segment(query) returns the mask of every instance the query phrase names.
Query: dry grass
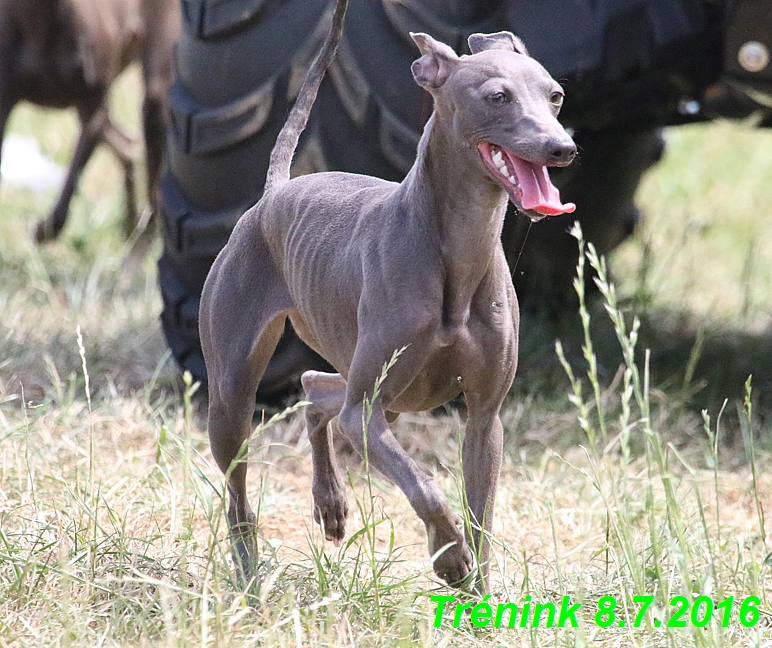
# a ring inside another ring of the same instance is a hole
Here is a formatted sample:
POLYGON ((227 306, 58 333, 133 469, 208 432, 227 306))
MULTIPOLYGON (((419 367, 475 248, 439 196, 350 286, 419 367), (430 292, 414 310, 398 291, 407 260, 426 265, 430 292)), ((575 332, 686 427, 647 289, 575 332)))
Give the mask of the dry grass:
MULTIPOLYGON (((640 384, 636 393, 630 363, 594 380, 602 398, 596 402, 579 343, 571 357, 584 394, 570 403, 571 385, 564 379, 532 389, 522 383, 505 409, 506 449, 495 527, 494 589, 498 601, 559 600, 565 593, 583 604, 581 627, 547 630, 459 627, 434 628, 431 595, 449 592, 432 577, 422 527, 399 492, 373 476, 374 501, 367 498, 368 478, 357 459, 348 456, 353 541, 340 551, 323 542, 311 516, 309 447, 297 413, 255 435, 251 453, 251 499, 260 512, 262 568, 249 596, 232 579, 222 511, 223 481, 209 454, 201 408, 167 357, 157 317, 160 308, 153 257, 128 262, 119 227, 122 201, 118 169, 104 152, 91 163, 62 242, 37 250, 29 232, 54 198, 1 188, 0 196, 0 646, 141 646, 145 645, 506 646, 759 646, 770 640, 769 545, 762 513, 772 511, 768 424, 733 401, 727 407, 714 445, 720 399, 710 401, 710 425, 685 400, 683 362, 672 367, 679 379, 646 387, 642 351, 637 354, 640 384), (756 628, 744 628, 734 613, 728 627, 654 628, 655 615, 666 619, 671 596, 761 597, 762 616, 756 628), (635 616, 634 595, 656 595, 656 606, 642 628, 594 625, 597 600, 611 594, 635 616)), ((772 177, 771 135, 724 124, 674 131, 669 156, 640 189, 651 215, 645 230, 615 258, 625 306, 639 302, 660 335, 668 317, 689 327, 765 339, 769 315, 769 211, 763 202, 763 178, 772 177), (743 262, 750 240, 756 240, 750 271, 743 262)), ((395 432, 414 457, 436 473, 458 510, 458 445, 463 414, 449 410, 447 414, 402 416, 395 432)), ((38 134, 49 153, 63 163, 73 139, 74 119, 25 110, 15 116, 14 129, 38 134)), ((592 311, 597 347, 616 345, 614 330, 600 307, 592 311)), ((750 364, 766 360, 750 348, 750 364)), ((766 386, 755 381, 755 403, 766 386)), ((136 113, 126 114, 136 133, 136 113)))

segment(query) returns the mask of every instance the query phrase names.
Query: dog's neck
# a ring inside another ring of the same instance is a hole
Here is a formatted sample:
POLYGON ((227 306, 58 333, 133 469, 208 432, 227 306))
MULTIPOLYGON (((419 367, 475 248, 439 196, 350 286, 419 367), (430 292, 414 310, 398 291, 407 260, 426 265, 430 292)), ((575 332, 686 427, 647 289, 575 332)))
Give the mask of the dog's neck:
POLYGON ((416 160, 403 185, 414 205, 423 205, 425 210, 416 215, 426 220, 425 226, 434 231, 439 243, 445 272, 445 319, 456 324, 466 320, 471 299, 489 268, 500 239, 507 202, 506 192, 486 176, 476 158, 478 154, 470 145, 453 136, 453 132, 443 121, 442 116, 435 112, 429 120, 419 143, 416 160))

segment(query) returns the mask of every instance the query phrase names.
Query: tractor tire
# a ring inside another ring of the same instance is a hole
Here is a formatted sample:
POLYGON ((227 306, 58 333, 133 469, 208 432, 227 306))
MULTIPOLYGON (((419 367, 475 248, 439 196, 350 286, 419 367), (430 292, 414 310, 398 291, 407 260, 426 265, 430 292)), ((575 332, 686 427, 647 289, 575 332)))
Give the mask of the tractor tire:
MULTIPOLYGON (((324 36, 324 21, 328 0, 263 1, 245 0, 236 3, 217 0, 184 0, 183 5, 183 31, 176 55, 175 79, 170 91, 165 170, 160 187, 161 194, 164 250, 158 265, 163 307, 161 322, 171 351, 182 369, 190 371, 194 379, 206 385, 206 371, 198 334, 198 316, 200 296, 207 273, 239 217, 261 197, 269 154, 292 102, 290 86, 302 77, 324 36)), ((261 384, 261 399, 267 401, 282 397, 293 385, 303 367, 322 367, 326 365, 288 329, 261 384)))

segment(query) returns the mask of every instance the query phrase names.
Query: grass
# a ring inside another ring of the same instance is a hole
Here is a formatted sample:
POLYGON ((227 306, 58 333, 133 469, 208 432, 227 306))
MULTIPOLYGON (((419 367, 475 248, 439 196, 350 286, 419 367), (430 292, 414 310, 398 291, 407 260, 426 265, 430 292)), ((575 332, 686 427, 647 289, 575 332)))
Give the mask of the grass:
MULTIPOLYGON (((324 543, 311 515, 309 447, 298 412, 255 429, 250 448, 250 499, 260 521, 258 577, 247 593, 233 580, 223 512, 223 480, 209 453, 203 408, 192 385, 180 378, 166 352, 157 318, 160 308, 154 261, 159 246, 142 261, 129 257, 120 233, 122 203, 120 169, 104 151, 90 163, 61 242, 38 249, 29 234, 56 197, 0 187, 0 646, 278 645, 363 646, 762 646, 771 639, 769 512, 772 508, 769 396, 770 213, 763 194, 772 170, 772 134, 722 122, 668 131, 669 153, 639 189, 648 218, 640 232, 611 259, 616 289, 588 245, 584 273, 594 264, 600 273, 602 300, 589 303, 561 334, 565 369, 550 340, 535 353, 525 331, 524 366, 504 410, 505 454, 492 540, 494 548, 492 603, 560 602, 565 595, 581 605, 578 628, 477 628, 466 614, 455 629, 453 604, 440 627, 435 627, 436 597, 452 593, 432 577, 422 526, 401 495, 350 454, 342 453, 351 485, 349 535, 340 550, 324 543), (691 606, 736 598, 725 628, 715 619, 703 627, 665 627, 679 595, 691 606), (740 602, 758 596, 759 623, 747 628, 739 620, 740 602), (615 597, 616 616, 607 628, 596 625, 595 614, 615 597), (640 609, 650 602, 640 628, 631 627, 640 609)), ((462 500, 458 457, 463 411, 449 409, 445 414, 401 416, 394 432, 413 457, 435 473, 457 511, 462 500)), ((46 152, 64 165, 76 133, 73 115, 45 113, 26 107, 15 112, 11 130, 37 136, 46 152)), ((118 90, 119 119, 137 133, 137 111, 127 109, 136 78, 129 75, 118 90)))

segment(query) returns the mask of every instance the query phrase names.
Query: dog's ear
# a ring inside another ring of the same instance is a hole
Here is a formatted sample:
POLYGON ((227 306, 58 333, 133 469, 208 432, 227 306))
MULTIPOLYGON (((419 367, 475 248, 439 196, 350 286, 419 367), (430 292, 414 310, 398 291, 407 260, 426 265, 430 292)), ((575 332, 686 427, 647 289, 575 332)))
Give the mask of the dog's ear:
POLYGON ((476 54, 482 51, 496 49, 510 51, 528 56, 528 52, 522 40, 510 32, 505 31, 489 34, 484 34, 478 33, 470 35, 468 39, 468 44, 472 54, 476 54))
POLYGON ((409 33, 422 54, 421 58, 413 62, 411 68, 416 84, 430 91, 441 87, 447 80, 455 64, 459 59, 453 50, 448 46, 423 33, 409 33))

